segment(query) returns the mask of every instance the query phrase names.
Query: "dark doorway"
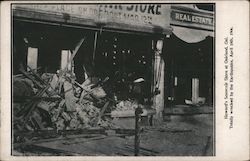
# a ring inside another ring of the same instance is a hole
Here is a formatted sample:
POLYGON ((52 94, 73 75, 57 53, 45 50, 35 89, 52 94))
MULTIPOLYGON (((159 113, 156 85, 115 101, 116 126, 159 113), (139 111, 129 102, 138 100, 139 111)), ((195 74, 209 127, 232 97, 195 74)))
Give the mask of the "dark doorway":
MULTIPOLYGON (((165 43, 166 43, 163 56, 166 62, 166 76, 165 74, 166 86, 165 90, 166 96, 166 100, 170 100, 167 98, 174 98, 174 104, 184 104, 186 99, 191 99, 192 95, 192 78, 198 78, 200 83, 199 86, 199 97, 205 97, 207 101, 206 102, 210 104, 212 103, 213 77, 213 37, 208 37, 202 41, 197 43, 187 43, 183 41, 177 37, 173 34, 169 39, 166 39, 165 43)), ((171 101, 166 101, 168 105, 171 101)))

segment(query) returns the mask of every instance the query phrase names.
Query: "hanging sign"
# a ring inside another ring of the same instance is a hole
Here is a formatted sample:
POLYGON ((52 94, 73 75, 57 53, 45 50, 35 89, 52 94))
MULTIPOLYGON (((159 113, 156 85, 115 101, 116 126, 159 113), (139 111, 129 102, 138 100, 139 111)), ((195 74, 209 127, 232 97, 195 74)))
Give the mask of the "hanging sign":
POLYGON ((14 12, 14 16, 19 17, 33 18, 34 19, 56 21, 70 23, 75 23, 95 26, 99 27, 120 29, 141 31, 150 32, 170 32, 170 5, 164 4, 116 4, 118 5, 110 4, 111 5, 103 4, 97 4, 93 5, 85 4, 48 4, 46 5, 42 4, 38 4, 26 5, 20 4, 18 5, 13 5, 14 12))

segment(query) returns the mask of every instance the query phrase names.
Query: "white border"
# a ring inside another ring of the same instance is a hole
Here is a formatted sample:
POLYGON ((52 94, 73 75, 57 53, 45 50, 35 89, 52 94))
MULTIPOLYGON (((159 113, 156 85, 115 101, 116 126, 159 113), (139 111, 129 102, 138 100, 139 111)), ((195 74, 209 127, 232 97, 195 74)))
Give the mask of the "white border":
MULTIPOLYGON (((11 106, 10 102, 11 98, 11 94, 10 87, 11 83, 10 74, 10 58, 11 53, 10 34, 11 29, 10 22, 10 1, 1 2, 1 73, 1 156, 1 160, 63 160, 100 160, 153 160, 151 159, 163 160, 230 160, 234 161, 239 160, 249 160, 249 1, 198 1, 201 2, 216 2, 216 53, 215 57, 216 63, 215 67, 216 75, 215 89, 216 93, 216 102, 215 106, 216 114, 216 156, 212 157, 75 157, 16 157, 10 156, 11 143, 10 132, 11 124, 10 120, 11 106), (228 130, 228 126, 223 118, 224 107, 221 100, 223 100, 223 83, 222 78, 223 72, 223 42, 224 37, 227 33, 230 26, 233 26, 235 30, 235 97, 235 126, 232 130, 228 130)), ((194 1, 126 1, 126 3, 136 3, 140 2, 147 3, 187 3, 185 2, 194 3, 194 1)), ((58 1, 22 1, 25 3, 31 2, 38 3, 61 3, 58 1)), ((78 3, 96 3, 96 1, 61 1, 61 2, 78 3)), ((109 2, 114 3, 123 1, 100 1, 97 3, 104 2, 109 2)), ((21 3, 21 1, 17 1, 16 2, 21 3)))

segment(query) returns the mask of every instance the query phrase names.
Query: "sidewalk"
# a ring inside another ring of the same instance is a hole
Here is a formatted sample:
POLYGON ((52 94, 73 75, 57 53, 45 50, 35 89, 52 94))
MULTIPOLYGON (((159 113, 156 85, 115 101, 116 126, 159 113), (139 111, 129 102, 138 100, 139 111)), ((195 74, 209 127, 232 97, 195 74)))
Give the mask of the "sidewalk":
POLYGON ((198 115, 186 115, 188 116, 180 115, 176 115, 170 116, 172 121, 168 122, 164 122, 161 126, 149 129, 148 129, 146 133, 142 135, 141 146, 144 146, 148 148, 150 147, 155 150, 159 152, 159 155, 170 156, 211 156, 213 153, 213 114, 200 114, 198 115))
POLYGON ((159 156, 212 156, 214 151, 213 134, 213 107, 211 106, 192 107, 184 105, 178 105, 169 110, 165 113, 169 119, 158 126, 147 127, 142 134, 141 139, 141 147, 152 150, 157 151, 159 156))
MULTIPOLYGON (((141 133, 139 156, 212 156, 214 151, 213 146, 213 112, 211 111, 212 107, 194 107, 176 106, 174 110, 175 114, 167 116, 171 119, 158 125, 143 127, 143 131, 141 133), (178 111, 179 115, 175 112, 178 111)), ((73 137, 68 136, 53 140, 46 141, 34 144, 32 146, 28 146, 25 150, 29 151, 24 155, 67 155, 90 156, 134 156, 134 136, 112 134, 110 135, 93 135, 93 137, 83 137, 76 135, 73 137)))

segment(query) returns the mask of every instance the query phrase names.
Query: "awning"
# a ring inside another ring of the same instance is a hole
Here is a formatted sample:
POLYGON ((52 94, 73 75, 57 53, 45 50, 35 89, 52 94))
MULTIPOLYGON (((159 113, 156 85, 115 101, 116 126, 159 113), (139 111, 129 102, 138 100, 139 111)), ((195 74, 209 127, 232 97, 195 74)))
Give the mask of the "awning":
POLYGON ((203 40, 208 36, 214 37, 214 32, 212 31, 201 30, 193 29, 182 27, 176 26, 172 26, 173 30, 173 34, 174 34, 180 39, 188 43, 194 43, 199 42, 203 40))

